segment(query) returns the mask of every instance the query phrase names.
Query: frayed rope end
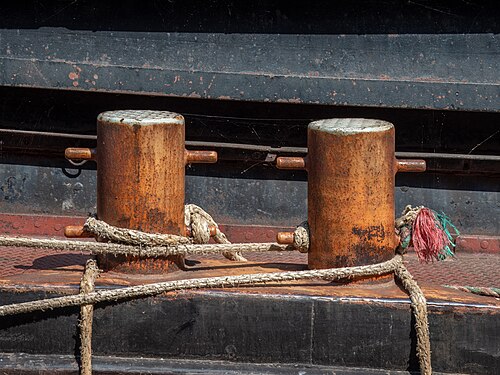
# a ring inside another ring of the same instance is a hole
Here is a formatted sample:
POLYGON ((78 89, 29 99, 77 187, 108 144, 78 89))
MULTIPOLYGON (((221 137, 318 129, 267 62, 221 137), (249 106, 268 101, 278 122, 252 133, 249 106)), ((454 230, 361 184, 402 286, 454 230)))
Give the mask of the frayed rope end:
POLYGON ((436 260, 443 260, 449 257, 455 256, 454 252, 455 244, 453 239, 453 235, 459 235, 458 229, 452 224, 450 219, 443 212, 439 213, 423 206, 414 207, 410 206, 406 206, 401 217, 396 220, 396 228, 400 238, 399 251, 404 252, 407 247, 413 246, 418 257, 421 262, 428 262, 436 260))
POLYGON ((443 213, 438 213, 426 207, 420 209, 412 225, 412 236, 411 238, 415 251, 421 262, 429 262, 435 260, 443 260, 450 256, 454 256, 454 251, 455 244, 450 230, 452 230, 458 235, 459 233, 457 229, 451 222, 449 218, 443 213))

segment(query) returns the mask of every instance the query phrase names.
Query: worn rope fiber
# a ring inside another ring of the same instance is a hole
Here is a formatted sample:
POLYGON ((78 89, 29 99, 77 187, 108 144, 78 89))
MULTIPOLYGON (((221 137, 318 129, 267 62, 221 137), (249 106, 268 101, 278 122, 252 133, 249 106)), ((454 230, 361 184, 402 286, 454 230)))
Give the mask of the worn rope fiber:
MULTIPOLYGON (((232 244, 222 232, 211 215, 198 206, 193 204, 184 205, 184 219, 186 227, 191 228, 192 238, 169 234, 147 233, 141 231, 116 227, 108 224, 93 217, 88 217, 84 225, 84 229, 96 236, 96 238, 122 244, 148 246, 167 246, 192 243, 201 244, 208 243, 211 237, 210 232, 210 226, 215 227, 215 234, 213 238, 216 243, 225 244, 232 244)), ((228 259, 235 261, 246 261, 239 251, 235 251, 226 250, 221 253, 228 259)))
POLYGON ((307 252, 309 245, 309 236, 307 222, 300 224, 295 231, 294 244, 290 246, 273 243, 250 243, 232 244, 220 230, 217 224, 211 216, 201 208, 193 204, 187 204, 185 208, 185 225, 191 228, 193 238, 168 234, 146 233, 141 231, 116 227, 108 224, 93 217, 88 217, 84 225, 84 229, 101 240, 112 241, 112 243, 102 242, 85 242, 70 240, 42 239, 0 236, 0 246, 26 247, 62 251, 73 251, 90 252, 94 254, 109 254, 148 257, 222 254, 227 258, 234 261, 246 261, 241 252, 294 251, 307 252), (210 226, 215 227, 216 232, 213 238, 217 245, 209 244, 210 236, 210 226))
MULTIPOLYGON (((249 243, 231 244, 220 230, 211 216, 196 205, 185 205, 185 223, 191 227, 193 239, 177 236, 145 233, 138 231, 114 227, 90 217, 85 224, 85 229, 93 233, 99 238, 113 241, 119 243, 85 242, 50 239, 16 238, 0 236, 0 246, 10 246, 27 247, 65 251, 88 251, 95 254, 122 254, 143 257, 152 257, 176 255, 224 254, 228 259, 246 261, 241 255, 241 251, 284 251, 297 250, 307 253, 309 246, 309 234, 307 222, 299 224, 294 234, 294 244, 289 246, 272 243, 249 243), (205 243, 210 239, 210 225, 216 226, 215 245, 205 243), (192 244, 196 242, 204 244, 192 244)), ((394 272, 410 295, 411 305, 416 318, 417 352, 422 374, 427 375, 432 373, 430 358, 430 343, 427 318, 427 310, 425 297, 419 287, 403 264, 401 255, 396 255, 392 260, 374 265, 333 269, 272 273, 183 280, 137 286, 112 290, 97 291, 75 295, 4 306, 0 306, 0 316, 79 305, 86 307, 95 303, 148 297, 176 290, 229 287, 255 285, 270 282, 278 282, 319 278, 328 280, 351 279, 381 275, 394 272)), ((82 359, 84 349, 82 343, 82 359)))
POLYGON ((130 245, 114 243, 107 243, 83 241, 48 239, 41 239, 21 237, 16 237, 0 236, 0 246, 27 247, 41 249, 49 249, 59 251, 70 251, 89 252, 95 254, 119 254, 144 257, 154 257, 176 255, 202 255, 217 254, 229 252, 256 252, 279 251, 291 251, 295 250, 292 246, 269 243, 207 244, 187 244, 163 246, 150 246, 130 245))
POLYGON ((8 305, 0 306, 0 316, 27 313, 42 310, 50 310, 58 308, 105 302, 149 297, 158 295, 167 292, 191 289, 210 288, 223 288, 254 285, 273 282, 281 282, 314 279, 322 279, 331 281, 342 279, 354 279, 362 277, 377 276, 392 273, 402 262, 402 258, 399 254, 385 262, 372 265, 352 267, 316 270, 296 271, 239 275, 170 281, 108 290, 99 290, 89 293, 66 296, 8 305))
POLYGON ((111 241, 115 243, 134 245, 151 246, 166 246, 180 244, 187 244, 192 242, 190 238, 176 235, 168 234, 145 233, 141 231, 116 227, 108 224, 93 217, 88 217, 84 225, 85 230, 93 234, 99 239, 111 241))
POLYGON ((309 250, 309 229, 308 222, 304 221, 295 228, 293 239, 293 247, 302 253, 307 253, 309 250))
POLYGON ((63 307, 87 305, 105 302, 111 302, 155 296, 167 292, 192 289, 211 288, 223 288, 254 285, 272 282, 281 282, 314 279, 321 279, 332 281, 341 279, 350 280, 363 277, 378 276, 394 272, 409 294, 416 321, 417 343, 417 353, 422 374, 427 375, 432 374, 430 344, 427 316, 426 300, 421 290, 403 264, 401 255, 396 255, 392 260, 372 265, 331 269, 254 274, 182 280, 142 285, 109 290, 100 290, 92 292, 9 305, 0 306, 0 316, 28 313, 41 310, 50 310, 63 307))
POLYGON ((396 276, 401 282, 404 288, 408 292, 410 299, 412 308, 415 318, 415 326, 417 341, 417 345, 416 352, 419 360, 420 370, 422 375, 432 375, 432 373, 430 339, 427 310, 427 301, 422 291, 402 262, 395 267, 394 271, 396 276))
MULTIPOLYGON (((207 243, 210 239, 210 226, 215 227, 215 234, 213 238, 216 243, 223 244, 231 244, 231 243, 220 229, 218 225, 210 214, 209 214, 199 206, 192 204, 187 204, 185 207, 185 224, 191 227, 192 233, 195 243, 207 243)), ((233 249, 234 251, 227 250, 222 252, 223 256, 232 261, 247 261, 247 259, 242 256, 241 251, 245 251, 243 250, 233 249)))
MULTIPOLYGON (((92 349, 91 345, 92 337, 93 312, 94 308, 94 304, 87 304, 85 305, 81 305, 80 310, 80 319, 79 323, 80 337, 80 375, 92 375, 92 349)), ((93 292, 94 290, 95 281, 99 274, 99 270, 95 260, 92 259, 87 261, 84 273, 80 283, 80 294, 84 295, 93 292)))
POLYGON ((479 295, 488 296, 493 297, 500 298, 500 288, 490 287, 484 287, 466 286, 448 285, 444 285, 445 287, 462 291, 479 295))

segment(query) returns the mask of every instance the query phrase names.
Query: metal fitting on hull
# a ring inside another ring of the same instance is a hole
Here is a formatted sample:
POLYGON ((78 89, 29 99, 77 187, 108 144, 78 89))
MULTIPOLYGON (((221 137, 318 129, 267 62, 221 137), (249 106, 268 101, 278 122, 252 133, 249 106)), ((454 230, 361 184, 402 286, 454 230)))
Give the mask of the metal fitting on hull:
MULTIPOLYGON (((395 232, 394 191, 395 175, 397 171, 413 172, 425 170, 425 160, 409 160, 399 161, 395 159, 395 133, 393 124, 380 120, 358 119, 328 119, 310 123, 308 129, 308 148, 307 163, 300 164, 295 160, 279 159, 279 166, 305 168, 308 173, 308 220, 310 235, 310 243, 308 255, 308 264, 310 269, 365 265, 385 261, 392 257, 399 240, 395 232)), ((277 239, 281 243, 288 243, 293 240, 289 233, 279 233, 277 239)))
MULTIPOLYGON (((165 233, 186 236, 186 229, 184 218, 185 174, 185 165, 189 163, 213 163, 217 161, 217 153, 209 151, 185 151, 185 126, 183 116, 172 112, 143 110, 120 110, 101 113, 97 120, 97 151, 85 151, 81 149, 66 149, 66 156, 88 156, 97 161, 97 214, 99 219, 115 226, 153 233, 165 233)), ((99 256, 100 268, 124 272, 165 272, 183 265, 183 258, 141 258, 126 256, 99 256)), ((71 236, 85 233, 73 228, 69 228, 65 231, 71 236)))

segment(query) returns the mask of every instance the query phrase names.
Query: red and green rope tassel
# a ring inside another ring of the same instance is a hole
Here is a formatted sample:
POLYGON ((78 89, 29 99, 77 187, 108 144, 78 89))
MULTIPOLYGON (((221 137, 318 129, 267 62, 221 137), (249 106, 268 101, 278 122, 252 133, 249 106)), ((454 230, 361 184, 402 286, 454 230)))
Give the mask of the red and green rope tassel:
POLYGON ((458 235, 459 231, 452 223, 448 216, 443 213, 439 213, 423 206, 417 207, 407 206, 403 212, 402 216, 396 220, 396 228, 398 231, 401 239, 400 246, 403 250, 412 245, 418 257, 421 262, 428 262, 436 260, 443 260, 448 257, 453 257, 455 245, 452 233, 458 235))

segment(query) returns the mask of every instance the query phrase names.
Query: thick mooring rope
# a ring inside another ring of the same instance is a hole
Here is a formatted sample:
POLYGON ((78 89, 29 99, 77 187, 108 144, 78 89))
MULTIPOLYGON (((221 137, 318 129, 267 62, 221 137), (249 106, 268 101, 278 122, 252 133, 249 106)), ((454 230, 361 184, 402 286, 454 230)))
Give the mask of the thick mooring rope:
POLYGON ((88 217, 84 225, 84 229, 97 237, 98 239, 110 241, 114 243, 133 245, 150 246, 164 246, 193 243, 190 238, 171 234, 165 234, 147 233, 137 230, 121 228, 110 225, 93 217, 88 217))
POLYGON ((68 251, 89 252, 93 254, 120 254, 143 257, 154 257, 176 255, 198 255, 223 254, 229 252, 253 252, 282 251, 291 251, 295 250, 293 246, 281 245, 274 243, 265 243, 211 244, 187 244, 163 246, 152 246, 130 245, 115 243, 107 243, 69 240, 45 239, 41 239, 22 237, 10 237, 0 236, 0 246, 23 247, 61 251, 68 251))
POLYGON ((412 308, 415 318, 415 326, 417 341, 417 345, 416 352, 419 359, 420 370, 422 375, 432 375, 432 373, 430 339, 427 310, 427 301, 422 291, 405 266, 401 261, 394 270, 396 277, 400 280, 405 290, 409 293, 412 308))
POLYGON ((402 265, 402 256, 398 255, 388 261, 372 265, 331 269, 248 274, 236 276, 225 276, 171 281, 107 290, 99 290, 89 293, 73 295, 0 306, 0 316, 28 313, 41 310, 42 311, 65 307, 93 304, 104 302, 116 301, 155 296, 167 292, 191 289, 210 288, 227 288, 263 284, 273 282, 281 282, 314 279, 322 279, 330 281, 343 279, 348 280, 363 277, 378 276, 394 272, 396 268, 402 265))
POLYGON ((211 288, 227 288, 243 286, 253 286, 273 282, 281 282, 314 279, 322 279, 330 281, 339 280, 350 280, 365 277, 374 277, 394 272, 405 288, 409 293, 412 306, 416 321, 417 345, 417 353, 422 374, 427 375, 432 373, 430 357, 430 346, 427 317, 426 301, 422 292, 403 264, 401 255, 397 255, 392 259, 382 263, 372 265, 331 269, 285 272, 216 277, 174 281, 136 286, 110 290, 102 290, 81 294, 27 302, 11 305, 0 306, 0 316, 34 312, 72 306, 87 305, 105 302, 113 302, 155 296, 167 292, 192 289, 211 288))
MULTIPOLYGON (((144 246, 168 246, 193 243, 198 244, 204 244, 208 243, 211 237, 210 230, 210 226, 215 227, 215 234, 213 238, 216 243, 225 244, 232 244, 221 230, 211 215, 198 206, 193 204, 186 204, 184 211, 184 219, 186 227, 191 229, 192 238, 169 234, 146 233, 141 231, 112 226, 93 217, 88 217, 84 225, 84 229, 99 239, 121 244, 144 246)), ((239 251, 231 251, 227 249, 221 252, 227 259, 235 261, 246 261, 239 251)))
MULTIPOLYGON (((166 292, 205 288, 225 288, 257 285, 272 282, 281 282, 313 279, 336 280, 343 279, 348 280, 394 273, 408 292, 416 322, 417 344, 417 353, 422 374, 429 375, 432 371, 426 300, 421 290, 402 262, 402 255, 397 255, 392 259, 382 263, 364 266, 316 270, 253 274, 182 280, 136 286, 110 290, 102 290, 86 292, 75 295, 53 298, 10 305, 0 306, 0 316, 33 312, 72 306, 80 306, 89 307, 96 303, 120 301, 155 296, 166 292)), ((199 207, 186 205, 186 222, 190 223, 194 239, 176 236, 144 233, 110 226, 93 218, 87 219, 86 228, 100 238, 115 241, 120 243, 87 242, 47 239, 0 237, 0 246, 11 246, 68 251, 86 251, 96 254, 123 254, 144 257, 152 257, 174 255, 224 254, 228 258, 234 260, 245 260, 240 253, 246 251, 260 252, 297 250, 307 253, 309 246, 309 236, 307 223, 303 223, 297 227, 294 236, 294 245, 289 246, 272 243, 247 243, 231 244, 209 215, 199 207), (194 244, 191 242, 207 242, 210 238, 209 225, 215 225, 217 229, 215 239, 218 244, 194 244)), ((84 357, 85 369, 89 368, 89 358, 91 351, 89 333, 82 323, 82 363, 81 374, 89 374, 84 372, 84 357)), ((82 308, 82 322, 89 316, 82 308)), ((88 318, 85 327, 89 327, 88 318)))
MULTIPOLYGON (((85 305, 81 305, 80 310, 80 319, 79 323, 80 335, 80 375, 92 375, 92 349, 91 345, 92 337, 93 312, 94 308, 94 304, 87 304, 85 305)), ((87 261, 84 273, 80 283, 80 294, 88 294, 94 291, 95 281, 99 274, 99 270, 95 260, 92 259, 87 261)))
POLYGON ((24 247, 62 251, 72 251, 89 252, 93 254, 106 254, 125 255, 141 257, 150 257, 173 256, 222 254, 228 259, 235 261, 247 261, 240 252, 295 251, 307 252, 309 244, 307 223, 303 223, 297 227, 294 236, 296 240, 293 246, 281 245, 274 243, 244 243, 232 244, 220 230, 217 224, 211 216, 201 208, 193 204, 187 204, 185 208, 185 224, 191 228, 192 238, 168 234, 146 233, 141 231, 116 227, 108 224, 93 217, 88 217, 84 225, 84 229, 99 239, 113 242, 88 242, 69 240, 26 238, 28 237, 12 237, 0 236, 0 246, 24 247), (207 244, 210 239, 210 226, 216 227, 216 232, 212 239, 218 244, 207 244))
POLYGON ((304 221, 295 228, 293 239, 293 247, 297 250, 302 253, 307 253, 309 250, 309 229, 308 222, 304 221))

